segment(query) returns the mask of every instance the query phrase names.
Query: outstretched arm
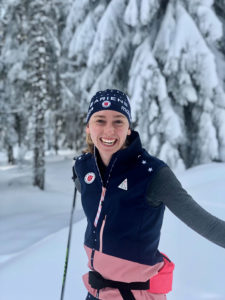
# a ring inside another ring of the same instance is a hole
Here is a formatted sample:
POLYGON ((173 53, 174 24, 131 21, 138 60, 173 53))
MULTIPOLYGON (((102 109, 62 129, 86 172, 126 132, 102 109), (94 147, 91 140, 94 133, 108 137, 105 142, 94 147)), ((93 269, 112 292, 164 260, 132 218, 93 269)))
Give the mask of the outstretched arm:
POLYGON ((174 214, 187 225, 195 231, 209 240, 218 245, 225 248, 225 221, 219 219, 208 212, 204 209, 197 203, 193 199, 183 188, 181 184, 176 177, 169 167, 163 167, 158 173, 154 179, 149 185, 147 193, 147 197, 149 204, 155 207, 159 205, 162 201, 171 211, 174 214))

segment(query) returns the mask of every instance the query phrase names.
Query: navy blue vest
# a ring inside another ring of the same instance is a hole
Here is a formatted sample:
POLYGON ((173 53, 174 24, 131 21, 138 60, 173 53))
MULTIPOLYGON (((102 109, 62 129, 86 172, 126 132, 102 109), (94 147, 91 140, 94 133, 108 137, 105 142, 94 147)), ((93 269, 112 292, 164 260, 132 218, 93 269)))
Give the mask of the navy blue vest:
POLYGON ((106 190, 104 200, 100 203, 103 185, 95 155, 90 153, 84 154, 77 158, 75 164, 75 171, 81 184, 81 196, 83 208, 87 218, 87 226, 84 243, 88 247, 94 250, 102 251, 103 253, 131 261, 149 265, 153 265, 164 260, 158 250, 158 247, 165 206, 162 204, 157 207, 150 206, 146 199, 146 192, 150 183, 160 168, 167 164, 158 159, 149 155, 142 147, 138 133, 133 130, 130 137, 131 143, 127 148, 120 150, 113 155, 109 164, 106 170, 106 190), (104 231, 102 227, 104 219, 104 231))

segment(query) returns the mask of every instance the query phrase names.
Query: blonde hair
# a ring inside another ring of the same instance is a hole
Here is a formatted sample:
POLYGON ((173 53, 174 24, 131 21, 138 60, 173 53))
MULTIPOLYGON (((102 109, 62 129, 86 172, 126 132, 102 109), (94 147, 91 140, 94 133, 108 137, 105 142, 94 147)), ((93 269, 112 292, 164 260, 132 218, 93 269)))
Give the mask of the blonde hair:
POLYGON ((87 148, 82 151, 84 153, 90 153, 94 154, 94 144, 89 133, 86 133, 86 140, 87 148))

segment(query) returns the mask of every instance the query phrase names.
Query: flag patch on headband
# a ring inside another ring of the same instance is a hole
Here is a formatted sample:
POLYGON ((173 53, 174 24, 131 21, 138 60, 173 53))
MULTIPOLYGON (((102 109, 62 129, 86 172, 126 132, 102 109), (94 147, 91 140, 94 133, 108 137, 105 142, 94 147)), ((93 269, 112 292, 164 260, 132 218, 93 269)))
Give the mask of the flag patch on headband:
POLYGON ((107 108, 111 105, 111 102, 107 100, 102 103, 102 107, 107 108))
POLYGON ((95 174, 92 172, 90 172, 86 174, 84 180, 87 184, 91 184, 95 179, 95 174))

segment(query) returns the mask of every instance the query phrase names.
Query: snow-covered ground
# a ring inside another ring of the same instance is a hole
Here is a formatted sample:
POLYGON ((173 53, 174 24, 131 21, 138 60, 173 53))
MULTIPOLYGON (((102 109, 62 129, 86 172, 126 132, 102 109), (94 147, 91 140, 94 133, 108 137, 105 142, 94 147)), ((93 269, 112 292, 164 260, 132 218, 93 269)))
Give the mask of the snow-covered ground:
MULTIPOLYGON (((48 157, 46 171, 46 192, 32 186, 32 170, 29 164, 22 167, 10 167, 0 161, 0 289, 0 300, 53 300, 60 299, 60 295, 68 231, 68 227, 73 191, 73 183, 71 179, 71 167, 73 162, 71 157, 48 157)), ((225 249, 211 243, 191 230, 168 211, 166 210, 161 239, 160 249, 168 255, 176 264, 173 286, 175 290, 168 295, 168 300, 201 300, 206 299, 225 300, 225 249)), ((225 164, 215 163, 193 168, 177 175, 184 186, 199 204, 220 218, 225 219, 225 164)), ((64 300, 85 300, 86 292, 81 279, 82 274, 87 270, 87 262, 82 244, 86 221, 82 217, 82 212, 79 199, 78 199, 72 239, 71 250, 65 296, 64 300)))

